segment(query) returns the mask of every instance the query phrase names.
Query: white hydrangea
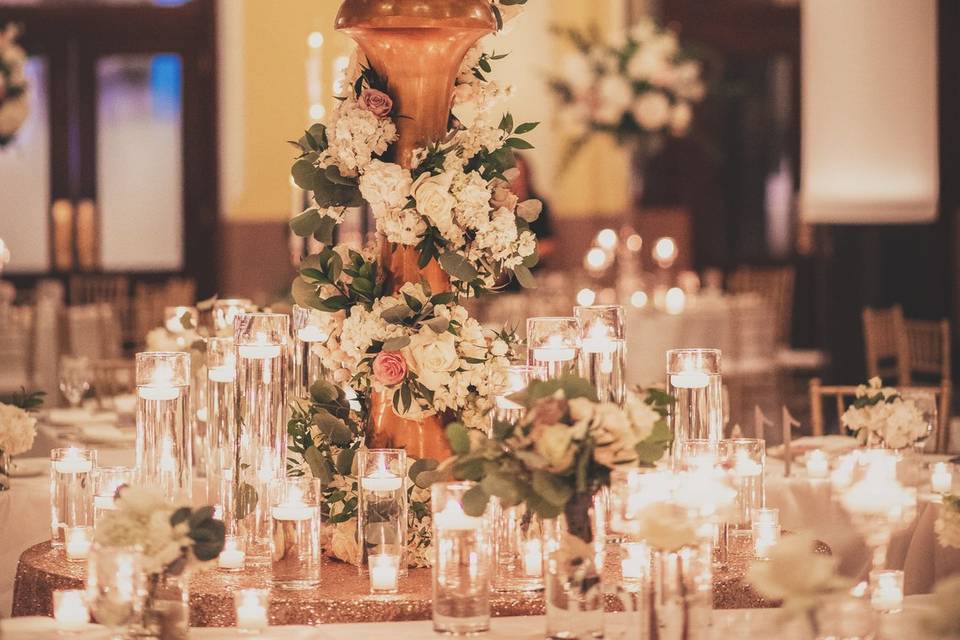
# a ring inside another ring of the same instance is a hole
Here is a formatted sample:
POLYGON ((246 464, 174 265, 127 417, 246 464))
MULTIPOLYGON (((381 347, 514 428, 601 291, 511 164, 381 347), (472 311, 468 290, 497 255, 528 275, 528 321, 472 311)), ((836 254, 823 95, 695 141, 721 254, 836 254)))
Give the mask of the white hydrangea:
POLYGON ((360 177, 359 184, 361 194, 370 206, 376 208, 402 208, 410 195, 412 182, 409 170, 402 168, 399 164, 385 162, 374 159, 366 166, 363 173, 360 177))
POLYGON ((345 173, 356 174, 364 171, 375 155, 379 156, 385 153, 389 145, 398 139, 396 125, 388 118, 378 118, 369 111, 361 107, 355 99, 347 98, 339 103, 332 115, 326 131, 329 146, 321 158, 322 163, 335 164, 345 173))
POLYGON ((0 403, 0 451, 11 456, 19 455, 31 449, 36 431, 36 419, 25 410, 15 406, 0 403))

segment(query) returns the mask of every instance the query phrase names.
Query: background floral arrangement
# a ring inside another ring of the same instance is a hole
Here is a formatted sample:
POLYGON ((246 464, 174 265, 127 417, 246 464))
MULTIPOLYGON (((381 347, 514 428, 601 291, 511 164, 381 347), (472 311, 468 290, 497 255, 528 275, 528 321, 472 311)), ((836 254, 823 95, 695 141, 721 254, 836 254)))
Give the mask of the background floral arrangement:
POLYGON ((626 466, 651 466, 663 456, 672 439, 666 417, 671 398, 662 391, 629 392, 623 408, 608 402, 598 402, 595 389, 584 379, 569 376, 547 381, 533 381, 524 392, 511 397, 527 409, 517 425, 499 421, 494 423, 492 438, 458 424, 450 424, 447 432, 455 457, 449 465, 454 477, 478 482, 464 497, 464 510, 470 515, 482 515, 491 496, 497 497, 506 508, 521 503, 545 519, 565 515, 570 532, 585 542, 591 542, 593 534, 588 513, 594 492, 610 483, 611 470, 626 466))
POLYGON ((928 435, 929 426, 922 412, 913 401, 903 399, 895 388, 883 387, 880 378, 874 377, 865 385, 858 385, 854 402, 841 417, 842 424, 857 435, 863 444, 873 439, 892 449, 902 449, 928 435))
POLYGON ((0 32, 0 149, 10 143, 26 119, 29 112, 28 87, 25 75, 26 53, 16 42, 19 32, 17 26, 11 23, 6 25, 0 32))
POLYGON ((960 496, 952 494, 943 495, 943 501, 939 511, 937 519, 935 522, 935 531, 939 544, 944 547, 950 547, 960 549, 960 496))
POLYGON ((631 146, 646 158, 656 154, 668 137, 683 137, 688 133, 694 116, 694 105, 703 100, 706 93, 700 62, 681 48, 674 32, 658 27, 650 18, 643 18, 625 34, 610 41, 597 29, 558 29, 557 34, 574 46, 575 53, 567 58, 565 73, 551 78, 550 86, 561 106, 559 117, 561 128, 571 140, 567 155, 569 160, 592 135, 600 133, 612 135, 618 144, 631 146))
POLYGON ((31 413, 42 405, 45 392, 36 392, 30 393, 23 390, 8 397, 0 397, 0 453, 9 456, 14 456, 29 451, 32 447, 36 432, 36 419, 31 413))

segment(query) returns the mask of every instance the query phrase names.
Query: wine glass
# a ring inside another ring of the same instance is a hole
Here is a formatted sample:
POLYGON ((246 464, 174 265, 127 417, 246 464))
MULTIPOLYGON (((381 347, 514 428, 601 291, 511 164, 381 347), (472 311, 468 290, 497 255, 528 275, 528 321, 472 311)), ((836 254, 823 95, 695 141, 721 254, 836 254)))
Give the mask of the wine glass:
POLYGON ((96 621, 109 629, 113 639, 118 640, 125 637, 127 628, 138 621, 142 607, 141 596, 143 592, 142 577, 142 553, 140 547, 112 547, 94 544, 88 560, 87 593, 88 605, 96 621))
POLYGON ((927 443, 934 430, 937 423, 938 415, 938 411, 936 395, 932 390, 913 389, 901 392, 901 397, 904 402, 913 402, 916 407, 921 411, 927 427, 924 435, 922 436, 913 443, 913 450, 917 455, 921 454, 925 451, 927 443))
POLYGON ((91 384, 91 375, 88 360, 84 358, 66 357, 61 358, 59 372, 59 387, 63 395, 73 409, 78 407, 91 384))

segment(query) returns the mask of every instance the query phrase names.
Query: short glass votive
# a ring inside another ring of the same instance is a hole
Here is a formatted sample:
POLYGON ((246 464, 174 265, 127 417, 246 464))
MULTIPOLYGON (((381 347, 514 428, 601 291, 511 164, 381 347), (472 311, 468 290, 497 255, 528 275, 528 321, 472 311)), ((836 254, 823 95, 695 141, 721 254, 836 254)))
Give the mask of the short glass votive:
POLYGON ((675 442, 674 446, 677 460, 674 466, 674 471, 708 471, 713 470, 721 464, 719 441, 708 439, 688 439, 681 442, 675 442))
POLYGON ((294 347, 292 393, 299 398, 308 397, 310 386, 316 381, 322 378, 324 369, 318 347, 322 347, 329 337, 326 327, 327 322, 324 313, 318 310, 294 304, 292 313, 293 323, 293 335, 294 347))
POLYGON ((953 465, 945 462, 936 462, 931 469, 931 480, 930 478, 931 489, 933 493, 944 494, 952 492, 953 482, 953 465))
POLYGON ((511 395, 524 391, 532 381, 545 379, 547 375, 547 367, 530 365, 512 365, 507 368, 506 381, 506 387, 494 397, 494 405, 492 413, 493 420, 514 425, 519 422, 525 410, 523 405, 511 399, 511 395))
POLYGON ((527 364, 544 368, 548 379, 556 378, 577 369, 580 350, 580 324, 576 317, 535 317, 527 319, 526 328, 528 351, 527 364))
POLYGON ((399 582, 401 558, 398 554, 382 553, 368 555, 368 560, 370 583, 370 593, 376 595, 396 594, 399 589, 399 582))
POLYGON ((271 550, 272 583, 282 589, 309 589, 319 585, 321 576, 321 549, 320 540, 321 522, 320 509, 323 499, 320 481, 314 478, 287 478, 270 484, 271 550))
POLYGON ((471 516, 465 513, 463 500, 466 493, 475 485, 471 482, 435 483, 432 487, 433 545, 435 551, 433 570, 433 627, 436 632, 460 635, 479 633, 489 630, 490 608, 490 574, 492 545, 488 518, 471 516))
POLYGON ((896 570, 874 570, 869 573, 870 595, 870 602, 874 610, 885 613, 896 613, 902 611, 904 598, 904 572, 896 570))
POLYGON ((116 547, 93 545, 87 566, 87 602, 94 619, 111 630, 115 637, 123 637, 123 630, 138 621, 142 607, 143 579, 141 547, 116 547))
POLYGON ((51 453, 51 473, 50 492, 51 514, 51 541, 53 546, 58 547, 64 544, 66 529, 72 527, 88 527, 93 525, 94 497, 94 483, 93 478, 96 467, 97 454, 96 450, 70 447, 53 449, 51 453))
POLYGON ((243 570, 245 566, 245 552, 243 549, 243 540, 238 535, 226 535, 224 539, 224 547, 218 557, 218 567, 221 571, 230 572, 238 572, 243 570))
POLYGON ((71 562, 86 562, 92 545, 93 535, 93 528, 89 526, 78 526, 76 527, 67 527, 65 535, 65 543, 64 547, 66 559, 71 562))
POLYGON ((83 590, 76 589, 74 590, 61 590, 53 592, 53 611, 57 628, 61 631, 78 631, 85 628, 89 623, 90 615, 83 590))
POLYGON ((247 588, 235 592, 234 597, 236 625, 241 632, 255 633, 261 631, 269 626, 268 616, 269 608, 269 589, 261 589, 247 588))
POLYGON ((105 513, 115 509, 115 501, 119 489, 132 483, 134 479, 134 471, 131 467, 123 466, 112 466, 108 467, 98 467, 95 472, 94 479, 95 484, 94 493, 94 524, 105 513))
POLYGON ((359 482, 359 501, 358 522, 363 564, 372 555, 388 555, 402 558, 405 546, 407 525, 406 452, 401 449, 361 449, 357 454, 357 471, 359 482))
POLYGON ((625 347, 624 308, 618 305, 575 306, 575 316, 579 320, 581 333, 580 376, 590 382, 597 391, 599 399, 622 405, 626 393, 625 372, 625 347))
POLYGON ((751 535, 752 515, 754 510, 763 507, 765 500, 764 473, 765 463, 765 441, 761 439, 739 438, 720 441, 719 449, 722 465, 729 473, 733 488, 737 491, 734 516, 728 523, 728 544, 730 548, 741 549, 738 538, 747 538, 751 535))
POLYGON ((159 488, 172 499, 192 500, 193 456, 193 422, 189 416, 191 369, 190 353, 181 352, 143 352, 136 354, 137 412, 136 465, 139 483, 159 488))
POLYGON ((699 439, 718 441, 722 439, 723 429, 723 399, 721 375, 721 353, 719 349, 672 349, 666 355, 667 393, 677 400, 671 406, 671 425, 674 432, 674 463, 678 462, 682 451, 682 443, 688 440, 699 439))
POLYGON ((504 507, 499 499, 493 498, 489 507, 491 517, 494 551, 493 574, 493 588, 499 591, 536 591, 543 588, 543 548, 542 539, 543 533, 541 519, 523 504, 504 507))
POLYGON ((754 522, 752 526, 753 556, 759 559, 764 559, 768 558, 770 549, 779 542, 781 531, 780 526, 778 522, 763 521, 759 522, 754 522))

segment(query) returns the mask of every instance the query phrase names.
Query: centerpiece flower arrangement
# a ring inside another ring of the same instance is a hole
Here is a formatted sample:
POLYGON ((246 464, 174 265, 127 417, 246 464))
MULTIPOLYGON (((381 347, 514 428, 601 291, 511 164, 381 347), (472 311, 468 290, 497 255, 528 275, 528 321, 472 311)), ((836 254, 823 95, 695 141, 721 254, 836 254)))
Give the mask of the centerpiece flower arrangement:
POLYGON ((642 169, 646 161, 660 151, 668 138, 687 136, 694 116, 694 106, 705 98, 706 91, 700 62, 690 53, 682 49, 674 32, 660 27, 648 18, 643 18, 625 34, 608 39, 597 29, 557 29, 559 36, 572 45, 575 51, 567 60, 563 74, 551 77, 550 86, 560 105, 558 120, 569 141, 566 159, 570 160, 593 135, 610 134, 618 144, 633 150, 638 169, 642 169))
POLYGON ((854 402, 841 416, 841 422, 846 428, 855 433, 862 444, 876 444, 894 449, 903 449, 926 437, 929 432, 929 426, 922 412, 912 400, 904 399, 894 388, 882 386, 881 378, 873 377, 866 385, 858 385, 854 402))
POLYGON ((935 524, 935 532, 937 536, 938 543, 944 547, 949 547, 960 549, 960 496, 953 494, 945 494, 935 524))
POLYGON ((28 84, 25 76, 26 54, 16 41, 19 34, 19 27, 9 22, 0 32, 0 149, 11 143, 15 135, 25 121, 29 113, 28 84))
POLYGON ((10 486, 9 477, 12 457, 31 450, 36 433, 36 419, 31 413, 42 405, 44 392, 37 392, 29 393, 24 389, 10 396, 0 398, 0 491, 8 490, 10 486))
POLYGON ((185 580, 192 571, 215 559, 223 549, 225 531, 223 522, 213 518, 213 507, 208 506, 197 509, 175 505, 159 490, 145 487, 125 486, 119 489, 115 509, 104 514, 98 522, 95 532, 95 542, 106 547, 138 547, 141 552, 142 569, 146 576, 146 598, 143 609, 143 626, 147 634, 165 638, 186 638, 188 601, 185 580))
MULTIPOLYGON (((538 200, 519 201, 506 180, 515 163, 514 150, 533 148, 522 136, 537 127, 535 122, 518 123, 495 106, 511 92, 489 78, 493 62, 504 59, 479 43, 466 54, 456 78, 446 133, 398 158, 398 124, 405 115, 397 106, 389 84, 357 50, 352 55, 343 86, 347 88, 326 122, 312 124, 294 144, 298 154, 290 172, 296 185, 312 194, 312 206, 289 222, 295 235, 317 239, 323 249, 303 260, 291 291, 296 304, 325 312, 327 340, 319 349, 326 382, 314 385, 309 403, 296 409, 288 428, 294 442, 287 468, 296 473, 311 473, 322 478, 330 511, 327 520, 332 552, 343 560, 356 561, 357 484, 352 469, 353 456, 371 434, 375 400, 402 420, 458 421, 478 428, 486 423, 492 397, 506 385, 506 371, 517 342, 513 331, 486 331, 461 304, 462 299, 494 292, 513 276, 526 287, 536 286, 530 270, 538 261, 535 236, 529 228, 542 209, 538 200), (373 215, 378 241, 365 247, 336 244, 336 226, 363 206, 373 215), (397 255, 412 256, 412 268, 420 275, 398 274, 388 260, 397 255), (356 393, 352 406, 342 389, 346 385, 356 393)), ((410 562, 426 565, 430 526, 427 483, 410 485, 410 562)), ((490 3, 499 27, 517 13, 526 0, 500 0, 490 3)), ((436 468, 437 462, 424 459, 411 461, 411 479, 436 468)))

